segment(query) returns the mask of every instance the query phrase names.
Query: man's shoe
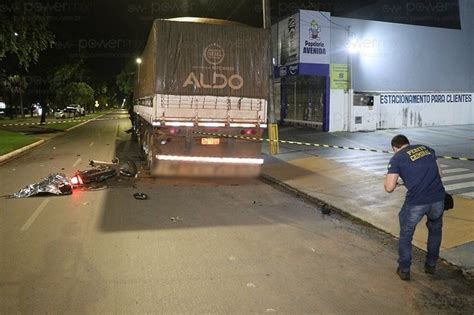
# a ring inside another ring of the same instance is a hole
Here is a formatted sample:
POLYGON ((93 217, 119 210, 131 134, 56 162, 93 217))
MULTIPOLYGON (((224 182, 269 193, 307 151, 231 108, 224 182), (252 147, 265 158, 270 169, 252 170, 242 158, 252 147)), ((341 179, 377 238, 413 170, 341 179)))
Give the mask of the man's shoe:
POLYGON ((401 271, 400 267, 398 267, 396 272, 399 276, 401 280, 405 281, 409 281, 410 279, 410 272, 405 272, 401 271))
POLYGON ((435 274, 436 270, 436 266, 437 265, 431 266, 427 264, 426 263, 424 267, 425 273, 430 274, 435 274))

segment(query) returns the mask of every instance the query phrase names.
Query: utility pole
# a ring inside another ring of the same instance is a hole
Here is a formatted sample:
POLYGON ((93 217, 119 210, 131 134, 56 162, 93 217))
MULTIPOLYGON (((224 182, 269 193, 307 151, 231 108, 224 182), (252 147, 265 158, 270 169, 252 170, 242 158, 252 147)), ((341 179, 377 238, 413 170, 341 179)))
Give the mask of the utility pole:
POLYGON ((273 80, 274 76, 273 71, 274 71, 272 51, 271 21, 270 0, 262 0, 263 16, 263 27, 269 31, 269 46, 267 50, 268 64, 269 69, 268 84, 269 95, 268 96, 268 131, 270 142, 270 154, 274 155, 279 153, 278 132, 278 126, 276 122, 275 112, 274 95, 273 86, 274 88, 273 80))

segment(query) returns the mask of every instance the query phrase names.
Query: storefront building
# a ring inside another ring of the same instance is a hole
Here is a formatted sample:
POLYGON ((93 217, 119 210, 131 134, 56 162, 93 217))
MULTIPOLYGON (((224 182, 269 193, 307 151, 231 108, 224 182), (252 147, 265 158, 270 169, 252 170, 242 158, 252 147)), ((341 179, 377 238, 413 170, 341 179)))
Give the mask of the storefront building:
POLYGON ((461 30, 334 17, 328 12, 302 10, 272 25, 275 84, 275 104, 280 122, 287 124, 302 124, 326 131, 351 131, 462 124, 474 124, 474 2, 467 0, 459 0, 461 30))

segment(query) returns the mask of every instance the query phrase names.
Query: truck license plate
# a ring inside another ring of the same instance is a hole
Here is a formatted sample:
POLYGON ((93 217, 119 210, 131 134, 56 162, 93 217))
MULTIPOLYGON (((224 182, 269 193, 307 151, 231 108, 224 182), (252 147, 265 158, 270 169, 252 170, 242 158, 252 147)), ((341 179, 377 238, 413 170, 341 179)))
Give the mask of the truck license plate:
POLYGON ((201 144, 204 145, 219 145, 220 143, 220 139, 218 138, 201 138, 201 144))

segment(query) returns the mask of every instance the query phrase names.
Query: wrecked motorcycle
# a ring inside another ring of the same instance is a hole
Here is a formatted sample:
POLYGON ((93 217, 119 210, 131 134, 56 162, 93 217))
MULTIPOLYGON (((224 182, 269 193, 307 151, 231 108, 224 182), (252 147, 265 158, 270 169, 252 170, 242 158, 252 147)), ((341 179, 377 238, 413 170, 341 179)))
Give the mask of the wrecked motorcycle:
POLYGON ((117 158, 115 158, 110 162, 101 161, 95 160, 90 160, 89 164, 92 168, 86 170, 78 171, 75 174, 71 179, 71 182, 74 187, 77 187, 93 183, 100 183, 110 178, 118 176, 135 177, 137 173, 137 168, 134 162, 130 161, 122 162, 117 158))

